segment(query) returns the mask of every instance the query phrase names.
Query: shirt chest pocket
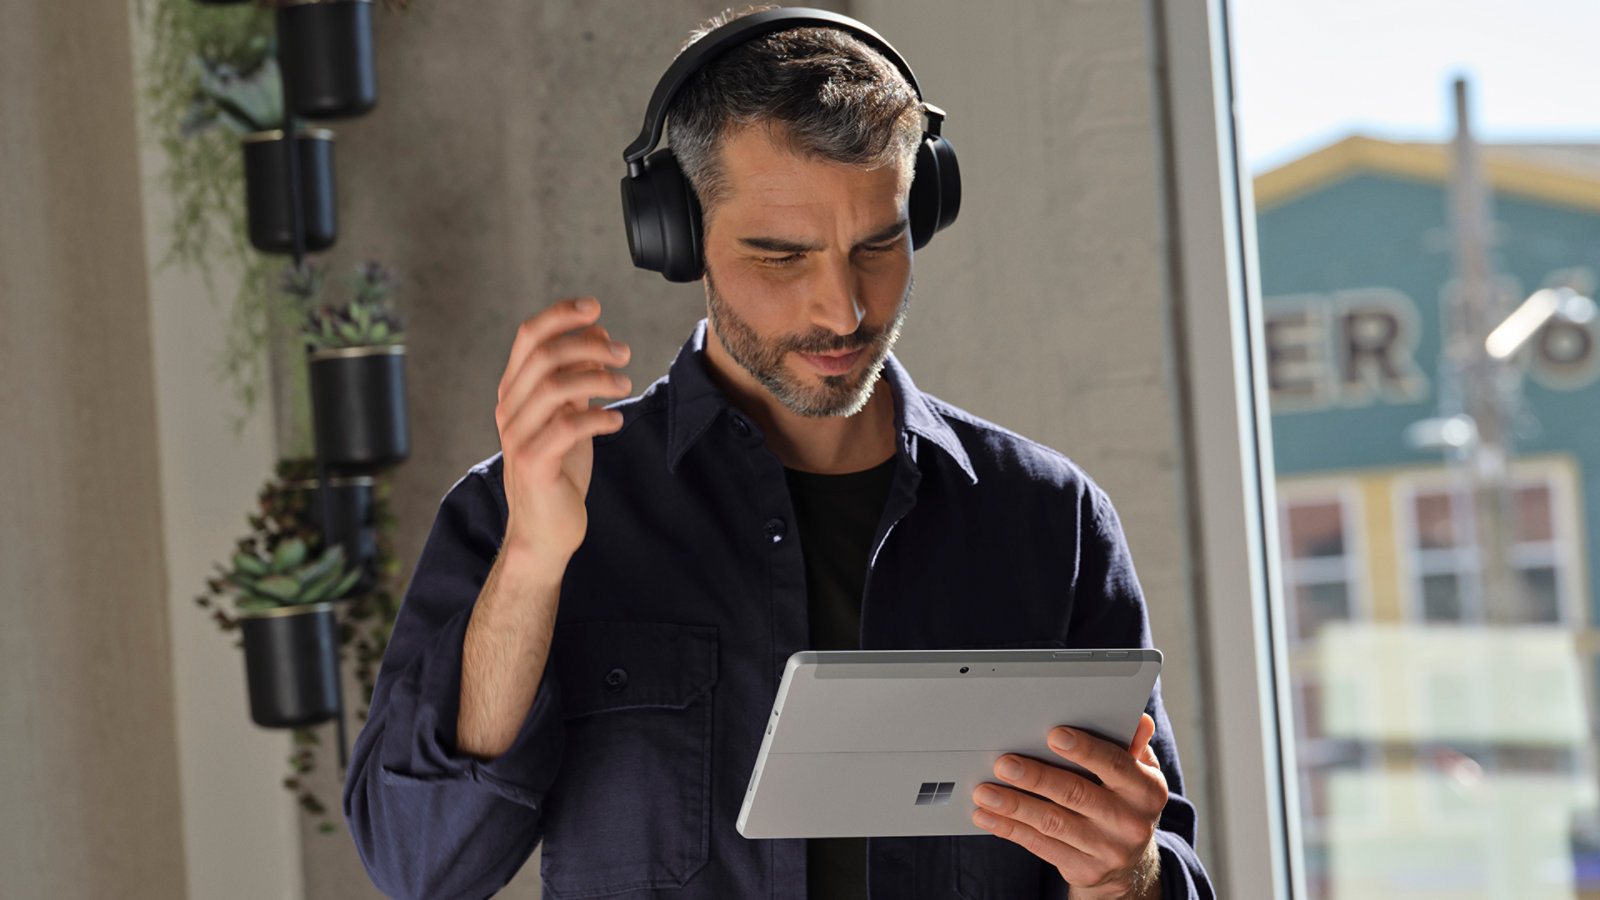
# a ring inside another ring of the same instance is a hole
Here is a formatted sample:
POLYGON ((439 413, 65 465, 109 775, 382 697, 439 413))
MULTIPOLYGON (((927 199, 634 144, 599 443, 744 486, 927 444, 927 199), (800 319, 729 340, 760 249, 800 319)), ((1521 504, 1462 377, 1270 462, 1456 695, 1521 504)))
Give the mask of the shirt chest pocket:
POLYGON ((552 643, 552 667, 559 684, 566 734, 561 771, 547 799, 541 867, 547 895, 554 898, 604 897, 628 892, 681 887, 709 858, 711 799, 712 693, 717 677, 717 636, 715 627, 639 622, 585 622, 558 625, 552 643))

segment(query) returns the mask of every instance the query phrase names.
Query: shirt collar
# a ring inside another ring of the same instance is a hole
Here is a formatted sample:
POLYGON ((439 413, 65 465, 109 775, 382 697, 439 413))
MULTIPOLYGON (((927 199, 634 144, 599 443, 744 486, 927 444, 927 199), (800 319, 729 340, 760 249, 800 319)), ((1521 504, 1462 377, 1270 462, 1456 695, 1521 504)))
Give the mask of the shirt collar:
MULTIPOLYGON (((731 404, 710 377, 703 360, 708 321, 701 318, 670 368, 667 386, 667 463, 669 472, 675 472, 679 461, 731 404)), ((933 406, 930 398, 919 391, 905 369, 891 351, 885 360, 882 377, 890 384, 894 398, 898 453, 916 465, 920 440, 930 442, 951 458, 973 484, 978 481, 970 459, 955 432, 933 406)))

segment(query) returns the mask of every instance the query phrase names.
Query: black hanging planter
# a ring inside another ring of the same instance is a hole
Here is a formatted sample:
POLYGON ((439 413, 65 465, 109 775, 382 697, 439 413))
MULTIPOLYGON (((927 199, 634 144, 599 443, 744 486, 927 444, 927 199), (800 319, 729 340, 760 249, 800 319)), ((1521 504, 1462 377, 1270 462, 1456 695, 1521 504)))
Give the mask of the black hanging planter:
POLYGON ((363 115, 376 105, 376 90, 370 0, 273 0, 277 7, 278 56, 286 104, 297 115, 313 119, 343 118, 363 115))
POLYGON ((363 573, 348 593, 352 596, 359 596, 370 591, 376 582, 377 537, 374 498, 374 482, 370 476, 330 477, 328 484, 332 526, 325 529, 322 522, 323 506, 315 478, 284 483, 284 490, 304 492, 307 519, 324 534, 324 546, 342 546, 347 566, 359 566, 363 573))
MULTIPOLYGON (((288 186, 290 179, 283 130, 255 132, 242 138, 247 200, 248 230, 251 244, 264 253, 292 254, 296 251, 293 226, 294 218, 288 186)), ((300 129, 295 144, 298 160, 300 190, 306 252, 323 251, 334 244, 337 232, 333 144, 334 133, 325 129, 300 129)))
POLYGON ((405 346, 391 345, 318 350, 309 354, 309 386, 317 451, 329 468, 346 473, 373 473, 401 463, 409 456, 409 432, 404 363, 405 346))
POLYGON ((304 728, 334 719, 340 712, 339 656, 338 625, 333 601, 312 604, 285 606, 259 612, 238 614, 243 640, 251 719, 264 728, 304 728))

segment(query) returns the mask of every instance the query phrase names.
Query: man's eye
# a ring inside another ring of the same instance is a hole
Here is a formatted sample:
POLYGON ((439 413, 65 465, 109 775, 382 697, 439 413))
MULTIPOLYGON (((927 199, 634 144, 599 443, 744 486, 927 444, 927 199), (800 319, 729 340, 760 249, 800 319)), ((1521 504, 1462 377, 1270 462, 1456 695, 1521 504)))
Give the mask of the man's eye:
MULTIPOLYGON (((788 266, 800 262, 804 257, 804 253, 794 253, 780 257, 765 257, 759 258, 763 264, 777 266, 788 266)), ((860 247, 860 251, 874 255, 893 251, 897 246, 896 241, 885 245, 860 247)))

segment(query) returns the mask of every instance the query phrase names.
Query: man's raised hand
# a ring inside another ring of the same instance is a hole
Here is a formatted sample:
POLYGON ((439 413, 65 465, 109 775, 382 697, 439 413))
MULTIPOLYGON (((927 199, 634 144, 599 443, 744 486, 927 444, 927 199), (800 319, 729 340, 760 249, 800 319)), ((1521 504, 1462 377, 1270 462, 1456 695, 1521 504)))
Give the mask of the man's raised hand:
POLYGON ((594 297, 583 297, 557 302, 520 324, 499 387, 495 415, 503 456, 503 482, 509 508, 505 544, 521 546, 559 573, 583 540, 587 525, 585 504, 593 462, 593 437, 620 429, 622 413, 588 405, 592 398, 619 399, 631 394, 631 380, 608 367, 625 365, 631 352, 625 343, 613 342, 605 329, 595 324, 601 307, 594 297))

